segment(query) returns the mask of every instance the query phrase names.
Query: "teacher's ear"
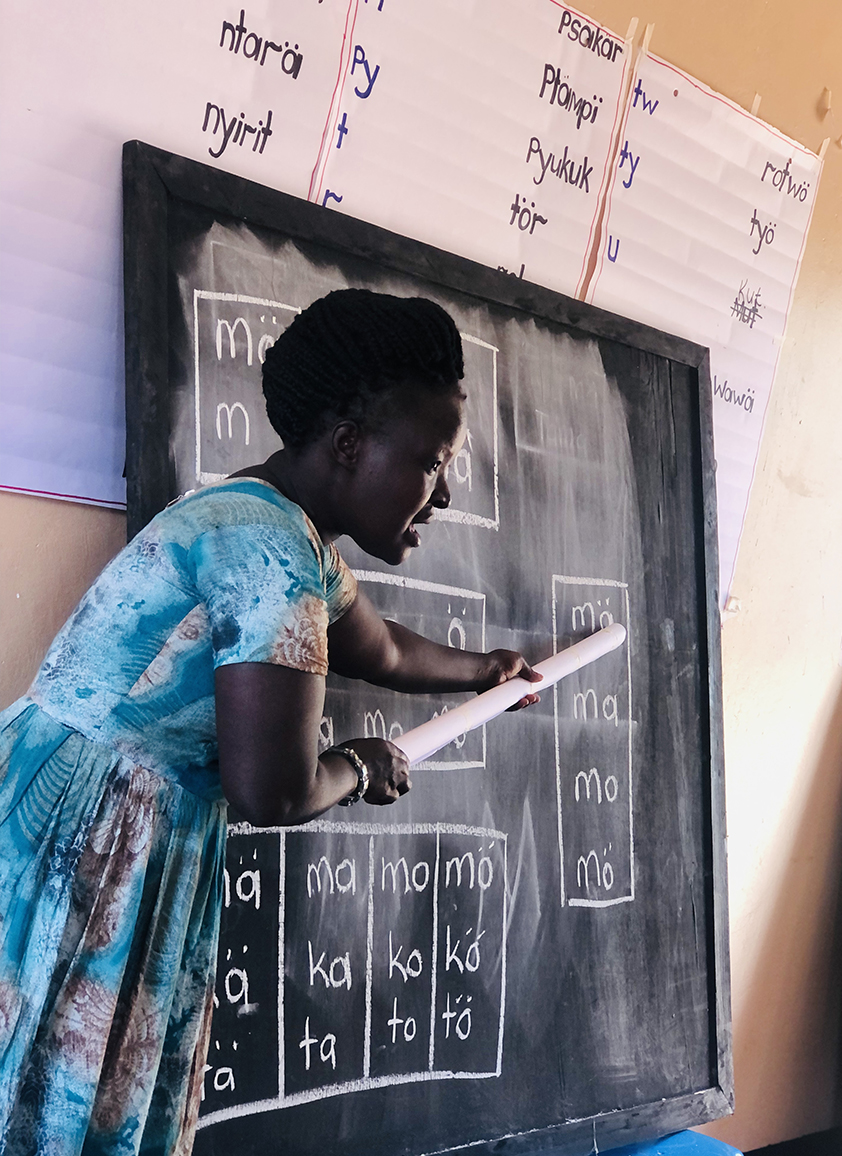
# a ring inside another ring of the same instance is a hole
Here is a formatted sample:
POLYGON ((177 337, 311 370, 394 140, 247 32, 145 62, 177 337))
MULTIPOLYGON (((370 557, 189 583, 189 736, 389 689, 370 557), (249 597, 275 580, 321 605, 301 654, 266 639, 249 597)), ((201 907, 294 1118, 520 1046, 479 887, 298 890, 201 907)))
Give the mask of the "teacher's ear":
POLYGON ((333 457, 339 465, 346 469, 352 470, 358 465, 363 432, 358 423, 348 418, 337 423, 332 430, 330 444, 333 457))

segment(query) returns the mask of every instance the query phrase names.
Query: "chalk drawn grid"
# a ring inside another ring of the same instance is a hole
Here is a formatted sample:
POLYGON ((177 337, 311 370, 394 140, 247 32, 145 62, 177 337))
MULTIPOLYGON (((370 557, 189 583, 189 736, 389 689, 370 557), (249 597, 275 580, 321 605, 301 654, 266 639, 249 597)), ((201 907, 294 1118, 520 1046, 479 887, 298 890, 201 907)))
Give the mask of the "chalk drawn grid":
MULTIPOLYGON (((481 617, 481 642, 479 649, 484 652, 486 648, 486 595, 478 592, 419 579, 415 579, 391 572, 384 572, 354 569, 353 573, 359 582, 378 583, 410 590, 417 590, 443 596, 453 600, 466 599, 479 601, 481 617)), ((486 724, 481 726, 482 752, 480 759, 458 759, 442 757, 446 752, 447 748, 436 757, 418 763, 416 768, 426 770, 448 770, 481 769, 486 766, 487 749, 486 736, 486 724)))
MULTIPOLYGON (((280 841, 278 978, 278 1039, 279 1095, 274 1098, 232 1105, 200 1117, 198 1129, 229 1119, 259 1114, 326 1098, 386 1086, 446 1079, 480 1079, 495 1078, 501 1076, 505 1018, 507 949, 505 929, 501 939, 501 975, 497 1054, 495 1070, 475 1071, 436 1070, 434 1053, 431 1046, 428 1070, 375 1077, 368 1076, 338 1084, 320 1086, 290 1095, 284 1095, 284 931, 286 836, 297 832, 349 834, 368 837, 371 847, 375 836, 385 835, 434 835, 436 839, 436 877, 433 895, 433 931, 434 957, 437 932, 440 853, 441 835, 461 835, 501 841, 503 851, 502 928, 508 927, 508 884, 507 834, 493 829, 456 824, 403 824, 381 825, 361 823, 357 824, 318 820, 302 826, 261 828, 260 834, 276 834, 280 841)), ((366 950, 366 975, 371 976, 374 933, 374 872, 370 870, 368 884, 368 908, 366 950)), ((371 987, 366 983, 366 1054, 370 1046, 371 987)), ((253 830, 248 823, 230 825, 228 835, 249 834, 253 830)), ((435 1009, 436 990, 434 965, 431 1001, 435 1009)))
MULTIPOLYGON (((195 476, 198 483, 204 485, 223 480, 226 474, 202 470, 202 402, 200 335, 202 331, 199 316, 199 301, 237 303, 298 314, 302 311, 298 306, 242 294, 194 289, 193 296, 195 464, 195 476)), ((452 503, 448 509, 437 511, 436 517, 448 521, 499 530, 499 459, 497 358, 499 350, 496 346, 467 333, 460 333, 463 341, 489 351, 491 355, 492 417, 492 491, 493 517, 487 517, 460 508, 452 503)), ((233 334, 239 322, 239 318, 228 324, 229 339, 233 341, 233 334)), ((234 401, 230 405, 232 411, 237 407, 242 408, 242 402, 234 401)))
POLYGON ((564 821, 562 801, 562 766, 560 736, 559 691, 558 683, 553 687, 554 701, 555 744, 558 830, 560 869, 560 891, 561 905, 597 908, 607 907, 634 901, 635 893, 633 805, 634 789, 632 749, 632 690, 629 593, 628 584, 612 579, 553 575, 553 591, 552 604, 554 653, 558 652, 559 627, 557 586, 602 587, 619 591, 624 601, 625 623, 628 633, 625 645, 628 687, 628 744, 627 748, 629 812, 629 869, 630 885, 628 893, 609 899, 591 899, 567 896, 566 891, 564 847, 564 821))

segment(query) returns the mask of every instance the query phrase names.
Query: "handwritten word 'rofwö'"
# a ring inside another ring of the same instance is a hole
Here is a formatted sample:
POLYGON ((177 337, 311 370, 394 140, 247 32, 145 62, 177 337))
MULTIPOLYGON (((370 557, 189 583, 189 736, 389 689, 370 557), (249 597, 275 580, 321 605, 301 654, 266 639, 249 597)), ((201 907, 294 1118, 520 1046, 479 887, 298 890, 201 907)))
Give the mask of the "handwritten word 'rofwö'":
POLYGON ((547 224, 547 219, 536 212, 535 202, 531 202, 531 208, 525 199, 521 202, 517 193, 511 206, 512 215, 510 219, 510 225, 516 224, 521 231, 528 231, 531 237, 537 224, 547 224))
POLYGON ((810 184, 809 182, 795 183, 790 172, 791 157, 783 168, 778 168, 770 162, 766 163, 760 182, 765 182, 770 169, 772 175, 770 181, 773 187, 802 202, 806 201, 810 184))
POLYGON ((593 170, 593 166, 589 166, 587 154, 574 171, 574 158, 568 155, 568 146, 565 145, 563 156, 557 159, 552 151, 545 155, 542 149, 540 139, 536 137, 531 137, 526 159, 527 164, 534 155, 541 169, 540 176, 533 176, 533 183, 537 185, 541 184, 548 171, 561 180, 584 191, 589 193, 589 178, 593 170))
POLYGON ((720 397, 726 402, 744 409, 747 414, 752 414, 755 397, 753 389, 749 388, 739 395, 729 384, 727 379, 720 384, 717 377, 714 373, 714 397, 720 397))
POLYGON ((558 33, 563 34, 566 28, 568 39, 578 43, 586 49, 607 60, 615 63, 618 53, 623 55, 623 46, 621 42, 614 40, 601 29, 588 23, 566 8, 562 15, 558 33))
POLYGON ((594 124, 603 98, 594 94, 592 101, 577 95, 575 91, 568 83, 563 81, 561 68, 548 63, 544 67, 544 73, 539 98, 544 98, 547 88, 552 85, 548 102, 575 114, 578 130, 584 121, 594 124))
POLYGON ((759 238, 756 249, 753 250, 754 255, 758 254, 764 242, 769 245, 773 242, 775 233, 775 224, 771 223, 763 226, 757 216, 757 210, 755 210, 751 219, 750 239, 754 234, 755 230, 758 232, 759 238))
POLYGON ((235 25, 223 20, 219 48, 226 47, 226 36, 229 36, 228 51, 237 55, 242 48, 242 54, 245 58, 253 60, 261 66, 265 64, 268 51, 280 54, 280 69, 285 74, 297 80, 304 57, 296 43, 292 48, 288 40, 281 44, 261 37, 252 31, 248 31, 245 21, 245 9, 241 9, 239 23, 235 25))
POLYGON ((267 140, 273 133, 271 128, 272 110, 267 112, 265 125, 261 118, 256 127, 246 122, 244 113, 234 114, 229 120, 222 106, 207 102, 203 126, 203 132, 207 131, 211 121, 211 113, 217 114, 212 129, 212 137, 222 128, 222 142, 216 151, 210 146, 208 150, 211 156, 218 158, 225 150, 229 143, 238 144, 241 148, 251 134, 255 134, 251 150, 262 154, 267 140))
POLYGON ((760 291, 759 287, 754 293, 748 292, 748 283, 744 280, 741 284, 731 309, 731 315, 735 317, 741 322, 748 325, 752 329, 756 321, 763 320, 760 311, 760 291))

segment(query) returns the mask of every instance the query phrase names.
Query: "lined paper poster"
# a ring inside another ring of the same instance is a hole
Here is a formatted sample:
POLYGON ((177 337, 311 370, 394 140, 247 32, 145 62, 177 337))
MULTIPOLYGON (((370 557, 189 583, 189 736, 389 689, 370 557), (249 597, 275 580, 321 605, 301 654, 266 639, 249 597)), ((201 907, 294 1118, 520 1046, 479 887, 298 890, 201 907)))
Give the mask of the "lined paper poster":
POLYGON ((663 60, 645 54, 637 70, 626 111, 595 274, 587 296, 596 306, 620 313, 710 347, 719 523, 720 587, 724 598, 730 587, 767 407, 822 168, 819 157, 663 60))
POLYGON ((581 290, 594 236, 597 213, 607 185, 612 140, 618 128, 624 77, 630 65, 631 44, 570 8, 545 0, 514 4, 507 0, 491 0, 481 5, 465 0, 404 0, 399 4, 359 3, 347 46, 348 68, 338 89, 310 189, 310 199, 573 296, 581 290))

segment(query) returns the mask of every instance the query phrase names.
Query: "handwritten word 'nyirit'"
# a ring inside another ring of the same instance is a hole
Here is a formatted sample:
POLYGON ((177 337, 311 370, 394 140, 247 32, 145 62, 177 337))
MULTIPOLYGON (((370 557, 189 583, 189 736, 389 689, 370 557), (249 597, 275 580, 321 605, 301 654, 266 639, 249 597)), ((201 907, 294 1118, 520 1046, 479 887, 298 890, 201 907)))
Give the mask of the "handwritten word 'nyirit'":
POLYGON ((262 67, 266 61, 267 53, 271 51, 280 55, 280 68, 283 73, 297 79, 304 59, 297 43, 291 48, 289 42, 277 43, 249 31, 245 23, 245 9, 241 9, 239 23, 235 25, 223 20, 219 48, 226 47, 226 35, 229 39, 228 51, 238 55, 242 49, 243 56, 256 62, 262 67))
POLYGON ((581 17, 570 10, 564 9, 559 27, 558 33, 563 34, 567 29, 567 36, 569 40, 576 42, 586 49, 607 60, 615 62, 618 54, 623 54, 623 45, 619 41, 615 41, 601 29, 584 21, 581 17))
POLYGON ((203 126, 203 132, 208 130, 212 112, 216 114, 211 135, 215 137, 221 126, 222 132, 221 144, 215 152, 212 146, 208 150, 211 156, 218 158, 225 150, 229 143, 238 144, 241 148, 251 134, 255 134, 251 150, 262 155, 267 140, 273 133, 271 128, 272 110, 267 112, 265 125, 261 118, 256 127, 246 122, 244 113, 235 114, 229 119, 222 107, 211 102, 207 102, 203 126))

